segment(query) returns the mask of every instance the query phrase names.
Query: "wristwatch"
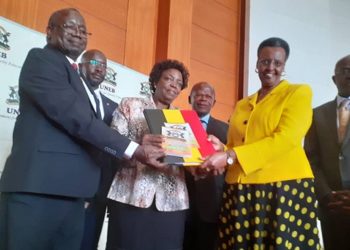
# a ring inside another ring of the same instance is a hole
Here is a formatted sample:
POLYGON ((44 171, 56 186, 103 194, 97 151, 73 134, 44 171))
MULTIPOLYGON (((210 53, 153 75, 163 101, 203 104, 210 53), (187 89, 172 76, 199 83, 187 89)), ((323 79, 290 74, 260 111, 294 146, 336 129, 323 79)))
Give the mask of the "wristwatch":
POLYGON ((227 151, 226 152, 227 156, 226 163, 229 165, 233 165, 234 161, 234 159, 231 153, 233 151, 229 150, 227 151))

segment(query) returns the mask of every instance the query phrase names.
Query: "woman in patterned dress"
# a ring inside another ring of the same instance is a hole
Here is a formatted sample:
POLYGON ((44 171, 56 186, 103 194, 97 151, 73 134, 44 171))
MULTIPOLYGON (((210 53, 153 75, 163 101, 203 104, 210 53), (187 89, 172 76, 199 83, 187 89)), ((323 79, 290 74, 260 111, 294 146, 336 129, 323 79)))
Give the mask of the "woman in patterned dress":
MULTIPOLYGON (((281 80, 289 53, 289 44, 281 38, 270 38, 263 41, 258 48, 256 70, 261 82, 261 87, 258 92, 239 101, 231 117, 226 150, 216 153, 207 159, 202 167, 209 170, 221 171, 227 167, 226 181, 220 215, 219 238, 220 242, 219 249, 295 249, 304 250, 320 248, 316 223, 316 201, 314 193, 314 185, 313 174, 302 146, 303 139, 311 124, 312 114, 312 93, 310 87, 304 84, 292 84, 285 80, 281 80)), ((219 146, 218 142, 213 138, 214 143, 219 146)))
MULTIPOLYGON (((109 221, 107 245, 107 249, 130 250, 182 250, 183 235, 186 211, 189 207, 188 196, 184 176, 184 168, 176 166, 167 166, 163 169, 157 169, 142 164, 134 159, 119 162, 119 168, 112 183, 108 196, 109 200, 109 221)), ((150 133, 143 113, 143 109, 173 109, 172 103, 182 90, 187 87, 189 74, 186 68, 182 63, 175 60, 165 60, 154 65, 149 78, 152 94, 149 98, 128 97, 122 99, 115 113, 111 126, 123 135, 127 136, 133 141, 146 143, 148 133, 150 133)))

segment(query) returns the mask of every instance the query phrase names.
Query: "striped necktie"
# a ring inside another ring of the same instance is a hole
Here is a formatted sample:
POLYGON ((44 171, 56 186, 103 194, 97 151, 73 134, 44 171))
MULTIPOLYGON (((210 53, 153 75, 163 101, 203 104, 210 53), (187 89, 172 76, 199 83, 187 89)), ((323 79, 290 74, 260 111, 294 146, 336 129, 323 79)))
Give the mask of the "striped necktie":
POLYGON ((202 125, 205 131, 207 128, 207 122, 204 120, 200 120, 202 125))
POLYGON ((350 100, 348 99, 344 99, 339 106, 338 111, 339 126, 338 129, 338 137, 339 143, 342 143, 346 134, 348 124, 350 116, 349 104, 350 100))

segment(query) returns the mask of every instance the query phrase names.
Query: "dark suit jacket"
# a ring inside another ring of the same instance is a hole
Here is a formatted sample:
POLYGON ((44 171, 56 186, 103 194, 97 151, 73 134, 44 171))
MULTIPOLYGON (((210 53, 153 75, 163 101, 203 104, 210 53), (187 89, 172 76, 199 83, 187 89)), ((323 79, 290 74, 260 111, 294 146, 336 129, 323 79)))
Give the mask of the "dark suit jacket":
POLYGON ((348 129, 342 146, 338 143, 337 126, 337 105, 336 100, 324 104, 314 109, 312 125, 306 136, 304 146, 315 176, 315 189, 318 200, 321 201, 327 194, 333 190, 342 190, 343 188, 341 176, 340 172, 343 166, 347 166, 349 169, 350 163, 350 134, 348 129))
MULTIPOLYGON (((202 221, 214 223, 218 222, 218 217, 222 193, 223 186, 224 182, 224 175, 212 176, 207 177, 207 178, 194 181, 194 178, 190 174, 186 173, 186 178, 189 194, 191 214, 196 213, 202 221)), ((210 116, 207 127, 207 135, 211 134, 217 137, 222 142, 226 145, 227 136, 228 124, 214 118, 215 117, 210 116)))
MULTIPOLYGON (((107 195, 115 174, 116 172, 118 163, 117 160, 110 157, 106 157, 105 154, 103 158, 105 160, 104 161, 101 165, 101 175, 100 182, 98 190, 96 194, 96 198, 100 201, 105 202, 107 201, 107 195)), ((113 118, 113 114, 116 109, 119 105, 101 93, 102 105, 103 103, 104 111, 104 116, 103 120, 109 127, 111 123, 113 118)))
POLYGON ((100 92, 101 96, 102 102, 104 110, 104 116, 103 120, 109 127, 111 123, 111 122, 113 118, 113 114, 116 109, 118 106, 118 104, 113 101, 101 93, 100 92))
POLYGON ((19 79, 20 113, 16 121, 13 134, 13 145, 11 153, 6 162, 0 182, 0 192, 27 192, 74 197, 90 197, 95 194, 100 176, 100 170, 90 155, 96 148, 118 157, 122 157, 130 141, 110 128, 102 121, 97 119, 78 74, 73 69, 64 54, 47 46, 43 49, 34 48, 30 51, 23 65, 19 79))
POLYGON ((327 194, 333 191, 344 190, 342 176, 346 176, 350 177, 350 133, 349 126, 343 142, 340 146, 338 142, 337 123, 337 102, 335 100, 324 104, 314 109, 312 125, 306 136, 304 146, 315 176, 315 192, 319 202, 319 212, 318 216, 321 221, 322 231, 325 249, 350 249, 347 240, 350 234, 350 217, 343 214, 334 213, 329 210, 326 205, 327 199, 327 194), (344 171, 348 171, 347 175, 344 171))

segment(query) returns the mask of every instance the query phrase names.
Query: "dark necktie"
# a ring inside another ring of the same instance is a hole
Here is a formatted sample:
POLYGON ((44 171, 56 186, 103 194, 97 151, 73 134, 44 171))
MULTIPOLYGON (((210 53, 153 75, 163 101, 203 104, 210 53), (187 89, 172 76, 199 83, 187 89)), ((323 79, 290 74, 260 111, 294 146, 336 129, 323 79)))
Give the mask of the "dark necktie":
POLYGON ((98 98, 95 92, 92 90, 92 93, 94 97, 96 105, 96 114, 97 118, 102 120, 102 117, 100 109, 100 103, 98 98))
POLYGON ((86 79, 86 77, 82 74, 80 74, 82 79, 92 95, 95 101, 96 107, 95 111, 96 113, 97 118, 102 120, 101 110, 100 109, 100 102, 95 92, 92 88, 89 83, 86 79))
POLYGON ((204 120, 200 120, 202 125, 205 131, 207 128, 207 122, 204 120))
POLYGON ((347 129, 350 116, 350 111, 348 106, 350 101, 350 100, 346 99, 344 100, 343 100, 339 106, 338 111, 338 117, 339 121, 338 134, 339 143, 342 143, 346 134, 347 129))

